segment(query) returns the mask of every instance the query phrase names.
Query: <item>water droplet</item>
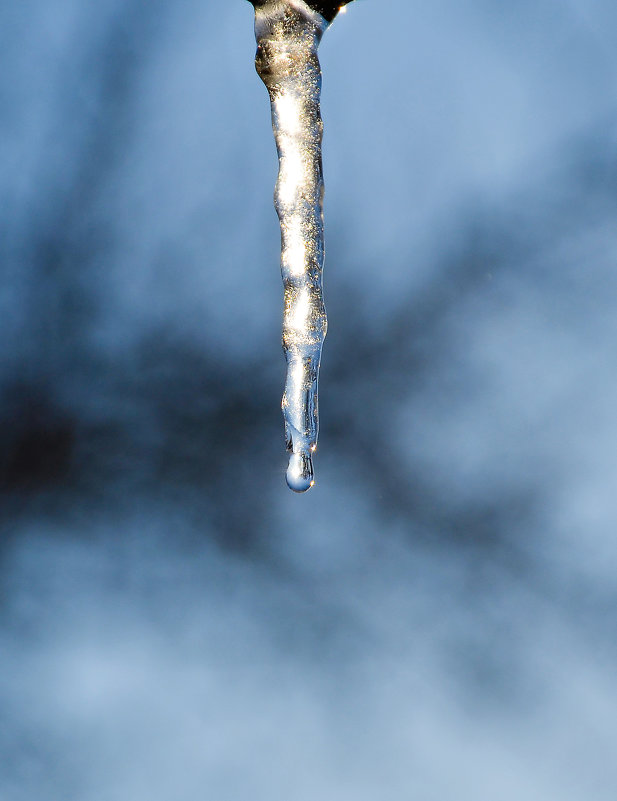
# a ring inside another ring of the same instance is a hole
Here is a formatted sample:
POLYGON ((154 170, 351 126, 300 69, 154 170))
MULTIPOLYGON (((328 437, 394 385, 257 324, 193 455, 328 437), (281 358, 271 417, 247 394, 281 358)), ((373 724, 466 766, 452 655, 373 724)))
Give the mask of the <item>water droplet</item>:
POLYGON ((288 469, 287 468, 286 479, 289 488, 298 493, 304 493, 314 485, 314 479, 312 459, 310 454, 303 451, 290 453, 288 469))

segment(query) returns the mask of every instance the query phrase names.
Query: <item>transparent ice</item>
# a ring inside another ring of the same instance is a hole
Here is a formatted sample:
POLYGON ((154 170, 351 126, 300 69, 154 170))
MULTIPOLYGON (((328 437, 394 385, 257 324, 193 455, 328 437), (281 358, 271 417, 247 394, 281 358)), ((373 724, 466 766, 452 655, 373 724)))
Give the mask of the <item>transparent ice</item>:
POLYGON ((300 0, 267 0, 255 11, 255 32, 257 43, 256 68, 270 95, 273 128, 279 160, 279 171, 274 198, 281 229, 281 269, 284 288, 284 309, 282 343, 287 362, 287 374, 282 403, 287 448, 290 454, 286 478, 289 487, 296 492, 304 492, 314 484, 312 456, 317 446, 318 432, 318 377, 322 348, 327 328, 327 321, 322 288, 322 273, 324 261, 323 208, 323 181, 321 147, 323 127, 320 111, 321 74, 317 50, 328 21, 300 0))

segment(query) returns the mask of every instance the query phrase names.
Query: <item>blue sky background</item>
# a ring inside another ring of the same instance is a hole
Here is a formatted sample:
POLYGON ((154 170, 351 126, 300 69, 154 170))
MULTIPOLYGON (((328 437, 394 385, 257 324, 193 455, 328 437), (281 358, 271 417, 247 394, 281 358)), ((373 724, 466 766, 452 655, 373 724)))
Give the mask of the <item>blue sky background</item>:
POLYGON ((280 401, 283 379, 278 223, 272 205, 276 163, 266 91, 254 71, 253 11, 248 2, 24 0, 0 5, 0 209, 0 444, 0 796, 8 801, 164 801, 302 801, 319 797, 336 801, 614 801, 617 786, 614 747, 617 731, 616 345, 617 339, 617 6, 608 0, 489 3, 356 0, 325 35, 322 46, 327 258, 325 287, 330 324, 322 368, 317 486, 302 498, 287 491, 280 401))

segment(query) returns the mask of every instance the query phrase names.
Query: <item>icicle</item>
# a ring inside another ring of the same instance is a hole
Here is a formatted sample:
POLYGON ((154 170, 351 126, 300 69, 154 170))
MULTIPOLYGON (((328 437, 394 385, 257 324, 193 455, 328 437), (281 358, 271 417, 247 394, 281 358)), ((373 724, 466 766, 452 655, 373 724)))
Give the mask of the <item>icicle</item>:
POLYGON ((321 147, 323 126, 320 113, 321 74, 317 51, 323 33, 342 4, 310 3, 303 0, 251 0, 255 6, 256 68, 270 95, 273 128, 279 160, 279 170, 274 199, 281 226, 281 269, 284 287, 284 310, 282 342, 287 362, 287 377, 282 401, 287 449, 291 452, 286 477, 289 488, 297 492, 305 492, 314 484, 312 456, 316 448, 318 435, 318 377, 322 348, 327 328, 327 321, 322 290, 322 272, 324 261, 323 211, 323 181, 321 147))

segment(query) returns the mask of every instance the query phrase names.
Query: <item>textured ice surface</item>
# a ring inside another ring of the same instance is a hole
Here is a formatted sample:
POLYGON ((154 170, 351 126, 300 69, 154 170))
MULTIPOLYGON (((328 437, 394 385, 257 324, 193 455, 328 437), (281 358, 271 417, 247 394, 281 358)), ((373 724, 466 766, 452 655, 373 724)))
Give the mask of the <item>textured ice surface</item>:
POLYGON ((284 286, 284 309, 282 343, 287 362, 287 376, 282 402, 286 443, 290 456, 286 478, 290 488, 299 493, 307 490, 314 484, 312 457, 318 439, 318 377, 322 347, 328 327, 322 289, 322 273, 324 260, 323 209, 323 182, 321 148, 323 126, 320 113, 321 74, 317 48, 328 23, 325 18, 302 2, 273 0, 256 7, 255 31, 257 43, 256 69, 268 90, 271 103, 273 127, 279 160, 279 171, 274 200, 281 227, 281 269, 284 286))

